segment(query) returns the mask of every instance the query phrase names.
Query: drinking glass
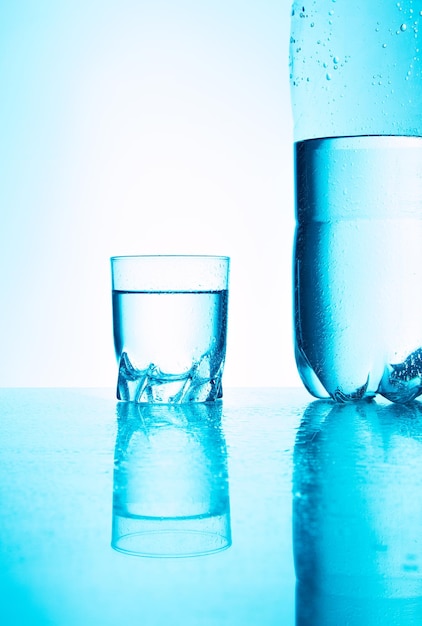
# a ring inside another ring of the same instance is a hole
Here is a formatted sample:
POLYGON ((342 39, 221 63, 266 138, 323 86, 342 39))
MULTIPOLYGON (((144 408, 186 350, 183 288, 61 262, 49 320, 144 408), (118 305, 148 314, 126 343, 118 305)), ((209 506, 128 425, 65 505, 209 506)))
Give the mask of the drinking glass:
POLYGON ((121 400, 142 403, 176 403, 214 401, 222 397, 222 377, 226 351, 229 263, 229 258, 221 256, 152 256, 118 256, 111 259, 114 342, 118 368, 117 397, 121 400))

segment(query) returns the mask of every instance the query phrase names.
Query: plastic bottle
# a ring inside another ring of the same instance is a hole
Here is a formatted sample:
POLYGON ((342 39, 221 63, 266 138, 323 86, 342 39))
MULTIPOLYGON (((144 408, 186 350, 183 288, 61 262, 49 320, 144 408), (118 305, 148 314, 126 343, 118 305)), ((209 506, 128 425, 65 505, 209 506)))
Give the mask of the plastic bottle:
POLYGON ((293 2, 290 45, 291 85, 295 145, 296 227, 294 261, 294 320, 296 361, 304 386, 316 397, 345 401, 373 397, 378 393, 395 402, 408 402, 422 393, 422 54, 422 5, 420 0, 314 0, 310 2, 293 2))

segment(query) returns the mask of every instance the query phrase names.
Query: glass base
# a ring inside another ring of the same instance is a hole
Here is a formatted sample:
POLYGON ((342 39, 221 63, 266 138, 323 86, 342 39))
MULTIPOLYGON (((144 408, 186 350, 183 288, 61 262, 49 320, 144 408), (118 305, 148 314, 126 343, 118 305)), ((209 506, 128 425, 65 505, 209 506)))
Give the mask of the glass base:
POLYGON ((210 377, 205 375, 201 362, 193 365, 191 369, 181 374, 172 374, 164 373, 152 363, 145 370, 139 370, 132 365, 126 353, 123 353, 120 361, 117 388, 117 398, 122 401, 142 403, 152 403, 175 404, 194 402, 205 402, 214 401, 222 398, 222 379, 223 363, 219 368, 214 376, 210 377))

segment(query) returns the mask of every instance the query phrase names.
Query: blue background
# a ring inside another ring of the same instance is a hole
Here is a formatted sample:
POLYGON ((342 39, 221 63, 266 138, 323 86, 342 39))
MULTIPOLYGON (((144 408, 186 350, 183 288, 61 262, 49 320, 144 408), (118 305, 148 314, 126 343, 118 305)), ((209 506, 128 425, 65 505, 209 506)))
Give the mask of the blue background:
POLYGON ((291 6, 287 0, 248 2, 237 0, 172 1, 92 0, 20 0, 0 3, 0 260, 2 272, 0 386, 107 386, 115 384, 116 368, 112 339, 109 256, 117 254, 174 253, 226 254, 232 257, 229 333, 225 385, 294 385, 299 381, 293 360, 291 310, 291 261, 293 234, 293 168, 288 56, 291 6))

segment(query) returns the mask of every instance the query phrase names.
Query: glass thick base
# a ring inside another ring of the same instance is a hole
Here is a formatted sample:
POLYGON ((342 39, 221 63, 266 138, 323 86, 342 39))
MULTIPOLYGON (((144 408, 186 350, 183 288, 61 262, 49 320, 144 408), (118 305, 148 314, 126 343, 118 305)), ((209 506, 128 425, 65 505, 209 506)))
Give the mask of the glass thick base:
POLYGON ((132 366, 127 355, 124 352, 120 360, 117 388, 117 398, 122 401, 141 403, 159 403, 166 404, 199 403, 214 401, 221 399, 223 394, 222 389, 222 380, 223 364, 221 364, 214 376, 208 376, 203 360, 199 363, 193 365, 191 369, 181 374, 170 374, 162 372, 156 365, 150 364, 148 368, 140 370, 132 366))

